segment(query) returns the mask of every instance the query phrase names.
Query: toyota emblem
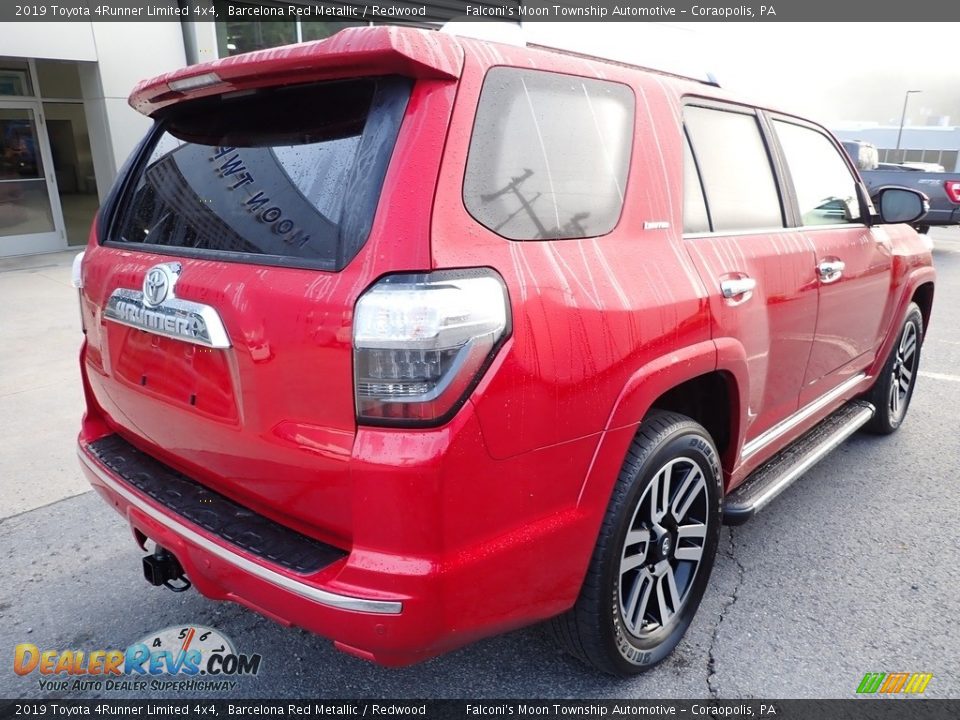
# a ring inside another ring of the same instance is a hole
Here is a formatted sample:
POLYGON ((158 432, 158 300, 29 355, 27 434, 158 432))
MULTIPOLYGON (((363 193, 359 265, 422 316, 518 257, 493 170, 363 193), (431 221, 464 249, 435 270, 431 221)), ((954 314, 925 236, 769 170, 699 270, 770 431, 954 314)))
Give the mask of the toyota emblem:
POLYGON ((146 274, 143 285, 143 300, 145 305, 149 307, 155 307, 161 304, 168 296, 172 296, 172 288, 181 270, 180 263, 155 265, 146 274))

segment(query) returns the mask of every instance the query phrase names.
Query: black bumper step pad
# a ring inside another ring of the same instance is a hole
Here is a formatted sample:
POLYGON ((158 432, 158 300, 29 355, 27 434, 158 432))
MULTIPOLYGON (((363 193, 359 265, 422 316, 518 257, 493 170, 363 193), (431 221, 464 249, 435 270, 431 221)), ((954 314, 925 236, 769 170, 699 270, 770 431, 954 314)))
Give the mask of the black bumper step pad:
POLYGON ((343 550, 308 537, 244 507, 162 463, 131 445, 117 435, 110 435, 87 445, 89 452, 117 476, 173 513, 231 544, 271 563, 301 574, 313 574, 348 554, 343 550))

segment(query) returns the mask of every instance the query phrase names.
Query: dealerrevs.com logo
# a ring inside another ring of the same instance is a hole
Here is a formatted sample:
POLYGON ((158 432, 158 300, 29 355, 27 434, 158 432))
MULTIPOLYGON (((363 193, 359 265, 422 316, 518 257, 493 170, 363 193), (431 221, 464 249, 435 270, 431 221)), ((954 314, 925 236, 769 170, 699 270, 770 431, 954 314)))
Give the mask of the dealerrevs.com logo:
POLYGON ((237 677, 257 675, 261 667, 262 655, 239 653, 230 639, 219 631, 201 626, 174 626, 146 636, 123 650, 42 649, 31 643, 19 643, 14 650, 14 672, 22 677, 37 674, 40 689, 47 691, 143 691, 148 690, 213 691, 228 691, 237 687, 237 677))

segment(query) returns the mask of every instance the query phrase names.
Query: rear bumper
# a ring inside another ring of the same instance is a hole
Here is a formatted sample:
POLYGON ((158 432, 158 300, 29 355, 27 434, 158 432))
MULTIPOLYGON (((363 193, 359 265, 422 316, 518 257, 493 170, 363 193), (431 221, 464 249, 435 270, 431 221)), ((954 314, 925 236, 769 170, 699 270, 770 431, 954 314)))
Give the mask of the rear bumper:
MULTIPOLYGON (((125 503, 128 516, 132 512, 144 516, 164 529, 164 533, 177 537, 194 548, 251 577, 325 607, 356 612, 394 615, 402 613, 403 603, 398 600, 394 601, 355 597, 329 591, 255 561, 241 551, 218 541, 187 521, 152 503, 90 454, 88 447, 81 444, 78 448, 78 455, 91 483, 114 500, 115 506, 119 500, 125 503)), ((165 547, 171 549, 157 538, 147 535, 165 547)))
MULTIPOLYGON (((211 599, 234 601, 285 625, 301 627, 333 640, 340 650, 386 665, 406 665, 443 652, 437 644, 440 634, 427 603, 409 596, 388 597, 384 592, 371 589, 366 596, 361 592, 346 592, 336 587, 336 579, 345 562, 341 560, 314 574, 303 576, 262 560, 230 544, 170 511, 139 491, 98 460, 82 440, 77 447, 82 468, 91 484, 129 523, 141 547, 147 538, 174 553, 196 589, 211 599)), ((388 588, 394 579, 384 573, 382 584, 388 588)))
MULTIPOLYGON (((254 546, 254 553, 222 536, 237 537, 237 532, 212 533, 199 515, 178 512, 176 505, 136 480, 126 481, 131 473, 90 449, 103 434, 88 422, 77 447, 81 466, 93 487, 128 521, 140 546, 151 540, 174 554, 195 588, 210 599, 234 601, 285 625, 300 627, 334 641, 338 649, 383 665, 402 666, 427 659, 482 638, 544 619, 568 609, 576 597, 593 545, 599 516, 576 507, 574 491, 579 488, 597 438, 590 438, 501 462, 489 460, 467 464, 470 493, 461 493, 465 470, 458 459, 456 473, 441 472, 424 463, 398 464, 381 446, 385 433, 371 430, 371 441, 361 441, 352 475, 361 508, 354 515, 354 543, 322 567, 298 572, 271 560, 254 546), (541 475, 544 467, 560 470, 567 472, 541 475)), ((470 425, 469 437, 477 438, 475 420, 463 412, 460 422, 470 425)))

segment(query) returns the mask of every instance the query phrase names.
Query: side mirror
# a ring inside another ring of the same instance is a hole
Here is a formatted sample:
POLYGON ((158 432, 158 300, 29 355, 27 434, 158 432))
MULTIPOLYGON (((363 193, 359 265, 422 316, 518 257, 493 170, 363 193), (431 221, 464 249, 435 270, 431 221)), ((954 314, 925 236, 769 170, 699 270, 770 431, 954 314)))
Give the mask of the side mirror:
POLYGON ((926 214, 929 210, 929 200, 926 195, 913 189, 897 187, 887 187, 879 190, 874 199, 879 212, 881 222, 889 224, 900 223, 912 223, 926 214))

